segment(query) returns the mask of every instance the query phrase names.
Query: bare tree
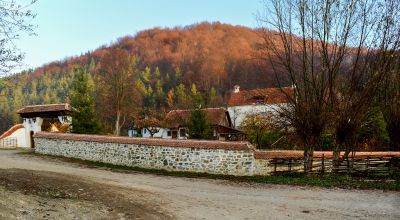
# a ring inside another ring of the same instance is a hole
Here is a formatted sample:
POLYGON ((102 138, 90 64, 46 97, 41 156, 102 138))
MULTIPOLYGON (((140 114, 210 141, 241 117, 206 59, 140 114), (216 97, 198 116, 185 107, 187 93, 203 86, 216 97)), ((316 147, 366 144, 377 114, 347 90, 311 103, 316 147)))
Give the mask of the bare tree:
POLYGON ((133 84, 137 71, 137 58, 121 48, 112 48, 109 53, 102 58, 102 64, 99 70, 97 81, 97 86, 99 98, 99 105, 102 109, 102 117, 113 123, 112 128, 113 126, 114 135, 119 136, 122 128, 127 121, 127 117, 129 117, 131 111, 140 100, 137 96, 137 92, 132 84, 133 84))
POLYGON ((143 117, 141 117, 139 113, 134 116, 135 120, 135 126, 138 128, 142 128, 146 129, 150 134, 153 139, 154 135, 160 131, 163 125, 163 123, 166 114, 164 110, 155 110, 147 109, 142 112, 143 117))
MULTIPOLYGON (((378 83, 384 75, 384 71, 375 71, 378 62, 370 62, 373 56, 378 57, 381 64, 385 56, 380 56, 381 50, 385 54, 387 44, 384 30, 388 28, 382 27, 384 15, 382 11, 384 3, 390 1, 348 0, 271 0, 266 3, 266 11, 258 18, 263 25, 263 33, 265 44, 265 57, 275 71, 278 83, 283 87, 291 84, 295 88, 294 95, 286 94, 290 103, 279 110, 284 117, 288 119, 294 128, 304 148, 304 172, 311 172, 312 166, 314 146, 318 143, 322 132, 329 126, 335 126, 337 137, 341 140, 349 140, 353 143, 354 134, 367 111, 368 105, 367 99, 371 99, 378 83), (341 138, 343 131, 351 131, 351 135, 341 138)), ((337 156, 340 148, 334 150, 337 156)), ((345 145, 346 153, 349 147, 345 145)))
POLYGON ((370 109, 375 103, 373 102, 383 81, 391 74, 399 61, 397 52, 400 48, 399 3, 393 0, 380 1, 371 2, 365 1, 360 1, 357 11, 359 14, 357 21, 354 26, 358 37, 351 36, 350 40, 352 48, 348 48, 349 52, 347 56, 340 75, 334 78, 333 86, 338 93, 331 95, 332 104, 331 107, 334 114, 334 121, 333 123, 336 136, 336 146, 334 150, 334 158, 338 163, 347 158, 352 151, 354 154, 357 146, 357 134, 363 126, 365 120, 370 109), (340 159, 340 151, 344 150, 344 156, 340 159))
POLYGON ((25 33, 30 35, 34 34, 34 28, 36 27, 28 22, 36 16, 27 8, 31 5, 37 1, 33 0, 29 4, 25 5, 18 4, 15 0, 0 0, 0 76, 8 73, 13 68, 17 67, 21 62, 24 56, 22 52, 14 45, 15 40, 19 39, 21 33, 25 33))
POLYGON ((236 128, 240 126, 237 124, 237 120, 239 119, 241 114, 243 114, 240 109, 239 109, 235 107, 234 107, 232 111, 231 120, 232 118, 233 127, 236 128))
POLYGON ((387 129, 390 139, 390 150, 400 150, 400 47, 400 39, 400 2, 396 1, 388 1, 385 7, 382 25, 385 31, 385 41, 381 50, 381 59, 385 60, 386 65, 384 66, 378 63, 378 69, 382 68, 387 73, 381 84, 378 101, 379 101, 387 125, 387 129))
POLYGON ((400 52, 396 52, 392 58, 393 60, 393 64, 385 79, 382 83, 382 85, 380 88, 380 95, 378 100, 381 105, 381 108, 387 125, 387 129, 390 139, 390 150, 400 151, 400 56, 400 52))

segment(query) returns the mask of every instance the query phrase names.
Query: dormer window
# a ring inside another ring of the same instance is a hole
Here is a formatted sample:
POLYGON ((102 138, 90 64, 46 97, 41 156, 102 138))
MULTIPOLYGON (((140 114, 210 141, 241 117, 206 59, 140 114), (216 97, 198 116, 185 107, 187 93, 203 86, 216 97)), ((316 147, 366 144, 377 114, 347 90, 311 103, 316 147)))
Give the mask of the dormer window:
POLYGON ((253 99, 255 104, 258 105, 264 105, 265 103, 265 98, 267 97, 263 96, 254 96, 253 99))

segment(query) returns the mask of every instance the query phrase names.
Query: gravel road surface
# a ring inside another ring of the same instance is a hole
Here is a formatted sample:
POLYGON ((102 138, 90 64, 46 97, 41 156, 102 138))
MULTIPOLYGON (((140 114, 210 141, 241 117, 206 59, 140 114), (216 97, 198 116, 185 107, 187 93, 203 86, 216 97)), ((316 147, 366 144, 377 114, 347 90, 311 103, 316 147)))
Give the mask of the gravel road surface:
MULTIPOLYGON (((66 215, 60 215, 61 207, 55 207, 53 213, 47 214, 49 219, 58 219, 62 216, 66 219, 76 218, 85 219, 90 219, 90 209, 98 218, 109 219, 116 217, 130 219, 240 219, 400 219, 400 192, 372 190, 352 190, 260 184, 240 183, 222 180, 200 179, 163 176, 130 171, 124 172, 66 162, 58 159, 28 155, 15 154, 21 150, 0 150, 0 183, 3 175, 3 186, 0 186, 0 195, 7 197, 16 195, 21 196, 18 201, 26 199, 26 204, 34 203, 35 196, 25 192, 30 185, 21 185, 21 181, 30 182, 32 177, 43 186, 36 190, 43 193, 48 189, 53 190, 51 183, 58 185, 55 189, 63 193, 73 185, 79 186, 70 192, 74 196, 57 198, 64 208, 66 215), (110 197, 118 197, 112 195, 120 195, 117 200, 108 201, 110 197), (79 194, 79 187, 83 187, 86 194, 79 194), (15 180, 15 176, 25 177, 15 180), (125 207, 135 207, 130 210, 125 207), (83 211, 76 208, 82 207, 83 211), (104 193, 95 194, 100 191, 104 193)), ((15 201, 10 203, 0 202, 0 213, 4 216, 14 216, 19 213, 32 217, 32 212, 18 208, 15 201)), ((55 202, 52 196, 48 203, 55 202)))

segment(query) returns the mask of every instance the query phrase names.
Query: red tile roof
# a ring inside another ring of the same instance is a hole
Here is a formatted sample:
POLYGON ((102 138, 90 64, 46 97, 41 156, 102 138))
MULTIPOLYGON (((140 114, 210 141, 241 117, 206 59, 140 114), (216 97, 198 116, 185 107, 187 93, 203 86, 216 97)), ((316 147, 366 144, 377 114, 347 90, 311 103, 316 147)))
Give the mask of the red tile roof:
MULTIPOLYGON (((169 112, 168 112, 165 119, 164 124, 166 127, 171 128, 185 127, 189 125, 191 115, 194 110, 173 110, 169 112)), ((226 116, 227 111, 223 108, 209 108, 205 109, 202 109, 202 111, 206 111, 208 121, 209 121, 210 125, 219 125, 223 120, 226 116)))
POLYGON ((218 149, 233 150, 254 151, 255 147, 248 142, 235 142, 219 141, 197 140, 185 140, 167 139, 145 138, 121 137, 110 136, 92 135, 74 134, 58 133, 42 132, 38 132, 32 137, 37 138, 53 139, 66 140, 81 141, 88 142, 111 143, 124 144, 136 144, 153 146, 176 147, 200 148, 203 149, 218 149))
POLYGON ((281 88, 267 88, 250 90, 246 90, 240 91, 236 93, 232 92, 228 101, 228 106, 236 106, 251 105, 255 105, 257 100, 262 99, 262 101, 266 104, 274 104, 287 103, 288 99, 287 95, 292 96, 293 94, 293 88, 289 87, 288 87, 281 88))
POLYGON ((64 104, 54 104, 38 105, 26 106, 22 108, 17 111, 18 114, 32 113, 41 112, 49 112, 68 111, 72 111, 72 107, 67 103, 62 103, 64 104))
POLYGON ((220 134, 230 134, 243 133, 242 131, 232 128, 220 125, 220 126, 217 127, 217 132, 220 134))
POLYGON ((21 128, 24 128, 23 124, 17 124, 15 125, 5 132, 0 136, 0 140, 5 138, 9 136, 14 132, 21 128))

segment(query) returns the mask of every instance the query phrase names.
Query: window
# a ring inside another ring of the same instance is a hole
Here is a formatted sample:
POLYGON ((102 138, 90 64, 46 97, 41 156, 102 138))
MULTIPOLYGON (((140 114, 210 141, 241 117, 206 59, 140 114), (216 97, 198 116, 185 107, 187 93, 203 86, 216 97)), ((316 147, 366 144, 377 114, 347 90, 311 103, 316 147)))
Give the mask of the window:
POLYGON ((167 131, 167 136, 171 136, 172 132, 171 131, 167 131))
POLYGON ((265 96, 254 96, 253 99, 256 105, 264 105, 265 103, 265 101, 267 97, 265 96))

